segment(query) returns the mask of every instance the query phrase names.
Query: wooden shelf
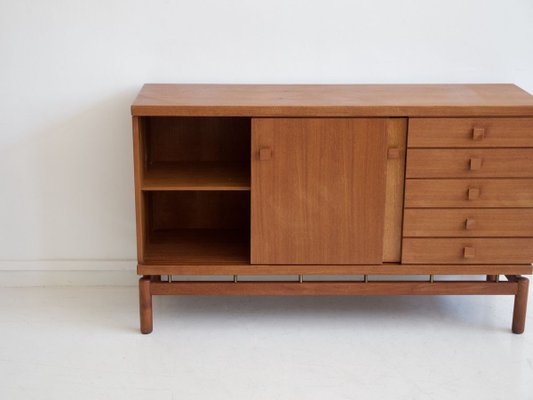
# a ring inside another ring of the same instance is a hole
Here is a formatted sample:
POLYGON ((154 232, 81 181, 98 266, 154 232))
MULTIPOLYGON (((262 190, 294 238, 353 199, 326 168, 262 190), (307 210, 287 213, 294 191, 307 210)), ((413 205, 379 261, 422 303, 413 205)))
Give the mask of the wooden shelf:
POLYGON ((250 235, 249 231, 228 229, 180 229, 176 230, 161 230, 151 232, 149 239, 146 244, 144 260, 146 263, 159 264, 220 264, 249 263, 249 249, 250 235))
POLYGON ((181 190, 219 190, 250 191, 250 167, 248 163, 212 162, 174 162, 172 163, 158 163, 151 165, 145 173, 142 183, 142 191, 148 191, 181 190))

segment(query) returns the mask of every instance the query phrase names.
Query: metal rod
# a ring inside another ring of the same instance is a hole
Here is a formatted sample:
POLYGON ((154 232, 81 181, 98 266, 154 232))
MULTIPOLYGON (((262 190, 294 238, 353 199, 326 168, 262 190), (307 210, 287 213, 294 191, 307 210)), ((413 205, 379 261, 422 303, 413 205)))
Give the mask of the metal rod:
POLYGON ((299 277, 299 282, 302 283, 303 283, 303 275, 300 274, 299 277))
POLYGON ((430 277, 430 282, 433 283, 434 283, 434 275, 431 274, 430 277))
POLYGON ((238 282, 238 275, 233 275, 233 282, 236 283, 238 282))
POLYGON ((368 275, 364 275, 364 282, 367 283, 368 283, 368 275))

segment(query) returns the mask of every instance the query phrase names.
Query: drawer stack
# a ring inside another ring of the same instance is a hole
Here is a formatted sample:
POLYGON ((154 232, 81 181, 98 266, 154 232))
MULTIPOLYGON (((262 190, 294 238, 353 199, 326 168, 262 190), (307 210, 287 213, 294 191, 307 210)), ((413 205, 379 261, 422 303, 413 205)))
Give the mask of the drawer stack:
POLYGON ((533 118, 414 118, 409 120, 402 255, 402 263, 423 264, 526 264, 533 263, 533 118))

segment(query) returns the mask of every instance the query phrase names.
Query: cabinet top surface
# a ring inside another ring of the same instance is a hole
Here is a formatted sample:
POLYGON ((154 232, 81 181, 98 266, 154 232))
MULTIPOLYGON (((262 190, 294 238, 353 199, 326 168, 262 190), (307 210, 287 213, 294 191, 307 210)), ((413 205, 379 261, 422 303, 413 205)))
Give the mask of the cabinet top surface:
POLYGON ((533 116, 533 96, 513 84, 393 84, 329 85, 256 85, 196 84, 145 84, 132 105, 131 110, 133 116, 250 116, 264 117, 311 116, 336 117, 365 116, 413 117, 450 116, 533 116))

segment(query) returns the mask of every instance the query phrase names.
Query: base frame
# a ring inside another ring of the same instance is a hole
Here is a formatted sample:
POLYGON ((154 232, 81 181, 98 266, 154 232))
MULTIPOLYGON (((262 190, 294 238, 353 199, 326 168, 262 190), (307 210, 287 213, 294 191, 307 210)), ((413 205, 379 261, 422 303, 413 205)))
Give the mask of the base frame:
POLYGON ((363 281, 304 281, 302 276, 296 281, 238 281, 236 274, 233 281, 172 281, 172 275, 167 281, 163 281, 160 275, 144 275, 139 281, 140 317, 140 327, 143 334, 151 333, 153 329, 153 315, 152 296, 157 295, 259 295, 263 296, 306 295, 342 295, 359 296, 382 295, 514 295, 514 300, 512 332, 516 334, 524 333, 527 307, 529 280, 521 275, 505 275, 508 281, 500 281, 499 275, 490 275, 486 277, 486 281, 437 281, 432 274, 428 281, 369 281, 366 275, 363 281))

